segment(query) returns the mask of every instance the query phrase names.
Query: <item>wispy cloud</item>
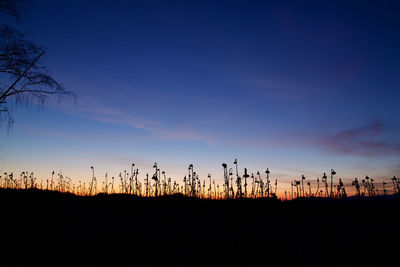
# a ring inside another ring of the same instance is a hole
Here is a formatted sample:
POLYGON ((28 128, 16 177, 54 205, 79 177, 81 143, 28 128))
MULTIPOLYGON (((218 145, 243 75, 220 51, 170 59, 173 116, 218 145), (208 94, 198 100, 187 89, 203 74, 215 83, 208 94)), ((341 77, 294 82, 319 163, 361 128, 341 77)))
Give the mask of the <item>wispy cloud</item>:
POLYGON ((320 137, 316 140, 316 144, 326 152, 324 153, 344 155, 353 155, 365 157, 383 156, 400 155, 400 144, 381 139, 384 129, 384 123, 380 120, 376 120, 372 122, 359 127, 338 132, 332 135, 325 137, 320 137))
POLYGON ((252 133, 246 138, 235 140, 229 137, 225 138, 224 142, 233 144, 239 147, 267 147, 275 149, 289 149, 315 151, 325 155, 336 156, 353 156, 369 158, 375 157, 396 156, 400 156, 400 142, 396 140, 385 138, 386 134, 394 130, 387 127, 382 120, 378 119, 357 127, 337 131, 329 134, 329 128, 324 132, 319 131, 297 132, 281 132, 277 131, 268 133, 264 131, 252 133))
POLYGON ((180 124, 175 127, 169 127, 158 121, 139 116, 135 116, 118 109, 113 108, 91 101, 84 103, 81 101, 79 106, 75 107, 65 106, 61 108, 66 112, 78 115, 85 118, 105 123, 123 125, 144 130, 159 138, 170 141, 199 141, 211 145, 215 144, 214 143, 213 139, 195 127, 190 125, 184 125, 180 124))

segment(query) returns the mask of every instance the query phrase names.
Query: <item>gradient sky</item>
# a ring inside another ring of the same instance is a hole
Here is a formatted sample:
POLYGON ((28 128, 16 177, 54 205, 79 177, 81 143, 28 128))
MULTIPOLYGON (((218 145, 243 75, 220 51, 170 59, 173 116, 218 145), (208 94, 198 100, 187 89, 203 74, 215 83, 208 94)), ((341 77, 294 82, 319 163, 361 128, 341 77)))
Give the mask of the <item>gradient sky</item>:
POLYGON ((171 1, 43 1, 32 6, 25 21, 14 26, 30 32, 30 39, 47 50, 42 62, 51 69, 53 76, 78 96, 76 105, 68 97, 60 104, 51 100, 44 110, 38 111, 34 104, 28 109, 20 106, 13 109, 15 124, 9 136, 3 124, 1 131, 0 154, 0 171, 32 171, 46 179, 54 169, 74 179, 90 179, 90 165, 95 167, 97 177, 104 177, 105 172, 115 176, 135 163, 143 175, 147 172, 152 173, 152 164, 156 161, 167 175, 181 181, 191 162, 202 179, 210 172, 216 180, 223 180, 221 163, 225 162, 233 168, 233 159, 238 158, 240 173, 245 166, 251 172, 271 170, 271 177, 283 183, 305 175, 312 180, 334 167, 339 177, 348 179, 368 175, 377 179, 400 175, 400 87, 400 1, 171 1))

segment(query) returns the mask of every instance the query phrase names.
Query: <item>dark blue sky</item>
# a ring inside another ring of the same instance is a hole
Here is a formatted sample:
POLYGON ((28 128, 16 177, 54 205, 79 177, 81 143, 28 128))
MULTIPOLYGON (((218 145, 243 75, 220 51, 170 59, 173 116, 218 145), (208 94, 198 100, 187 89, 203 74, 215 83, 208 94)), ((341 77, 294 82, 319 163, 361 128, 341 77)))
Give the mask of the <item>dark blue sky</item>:
POLYGON ((400 153, 399 85, 400 81, 400 1, 194 1, 193 1, 37 1, 23 24, 17 24, 19 28, 31 31, 31 39, 48 49, 43 61, 59 81, 79 96, 76 107, 67 98, 61 106, 50 102, 44 113, 21 109, 15 111, 16 126, 11 136, 5 136, 3 167, 25 168, 19 162, 25 162, 30 169, 45 173, 58 168, 75 175, 91 175, 87 166, 96 165, 102 172, 128 169, 131 161, 150 169, 153 160, 160 162, 171 175, 183 176, 187 164, 195 162, 204 176, 211 171, 217 179, 222 175, 220 164, 238 158, 242 168, 246 166, 254 171, 270 168, 277 177, 290 178, 306 174, 316 176, 333 167, 344 178, 369 174, 384 177, 398 174, 400 153), (20 151, 23 146, 41 152, 39 157, 32 156, 36 152, 20 151))

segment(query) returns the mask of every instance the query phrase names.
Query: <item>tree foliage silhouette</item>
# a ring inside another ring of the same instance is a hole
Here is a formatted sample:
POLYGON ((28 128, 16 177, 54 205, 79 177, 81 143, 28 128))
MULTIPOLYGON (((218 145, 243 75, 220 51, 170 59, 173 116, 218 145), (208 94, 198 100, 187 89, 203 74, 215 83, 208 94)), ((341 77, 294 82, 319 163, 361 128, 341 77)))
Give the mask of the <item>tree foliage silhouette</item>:
MULTIPOLYGON (((12 104, 29 104, 36 101, 39 107, 43 107, 51 95, 56 96, 60 101, 62 96, 66 95, 75 96, 72 92, 65 89, 64 86, 53 78, 46 67, 42 65, 40 60, 45 51, 43 48, 36 45, 26 38, 26 34, 21 32, 7 24, 0 24, 0 123, 7 122, 9 127, 14 123, 10 108, 12 104)), ((21 21, 27 9, 27 3, 24 1, 10 0, 0 0, 0 15, 5 15, 16 21, 21 21)))

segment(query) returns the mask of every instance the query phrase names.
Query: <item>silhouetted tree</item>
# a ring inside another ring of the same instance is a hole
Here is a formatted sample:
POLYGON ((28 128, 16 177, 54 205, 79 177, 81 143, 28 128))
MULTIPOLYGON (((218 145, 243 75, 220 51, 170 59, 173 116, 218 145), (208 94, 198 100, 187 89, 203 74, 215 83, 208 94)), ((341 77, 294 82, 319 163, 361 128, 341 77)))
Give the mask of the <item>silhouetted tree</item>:
MULTIPOLYGON (((6 121, 10 127, 13 122, 10 109, 10 104, 13 103, 17 104, 35 102, 40 106, 44 106, 49 96, 52 95, 57 96, 59 100, 63 95, 70 95, 74 96, 74 94, 66 89, 50 75, 48 69, 41 64, 40 59, 45 52, 43 48, 37 46, 26 38, 26 34, 20 32, 16 29, 6 24, 0 24, 0 118, 0 122, 6 121)), ((14 0, 0 0, 0 16, 7 15, 19 22, 25 14, 27 8, 27 2, 14 0)))

